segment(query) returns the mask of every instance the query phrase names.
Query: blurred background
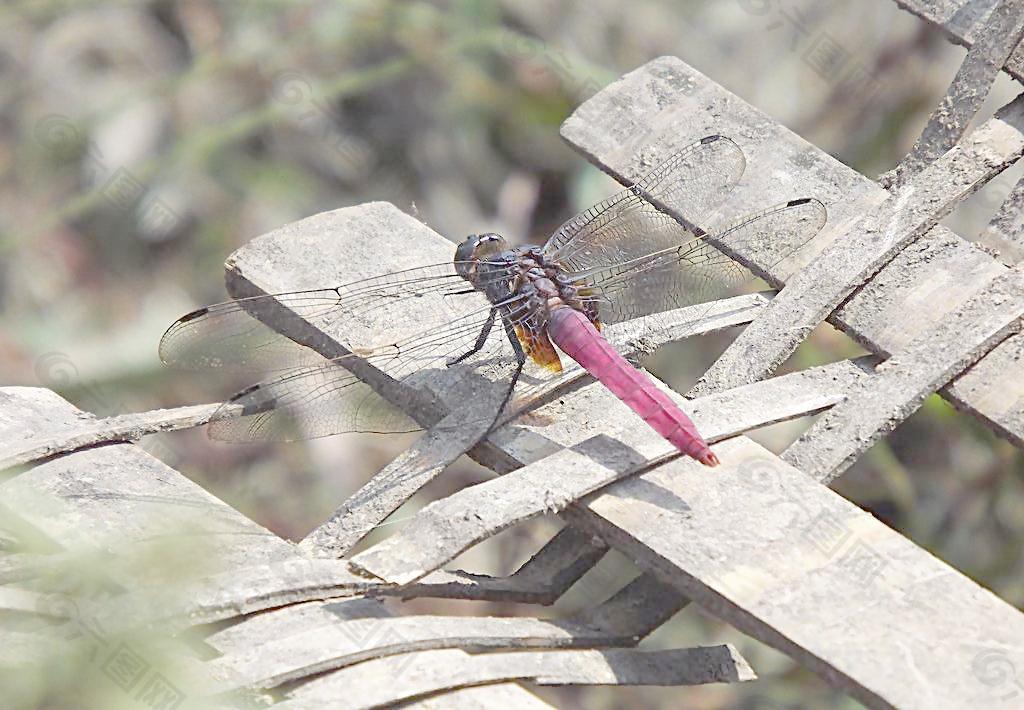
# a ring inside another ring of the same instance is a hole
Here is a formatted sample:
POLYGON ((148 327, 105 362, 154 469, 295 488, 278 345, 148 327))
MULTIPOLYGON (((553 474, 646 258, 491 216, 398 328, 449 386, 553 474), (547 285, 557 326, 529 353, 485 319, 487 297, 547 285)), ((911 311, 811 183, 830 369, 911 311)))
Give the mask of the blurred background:
MULTIPOLYGON (((215 400, 245 383, 164 370, 156 355, 158 338, 169 323, 194 307, 224 299, 223 261, 252 237, 314 213, 373 200, 388 200, 455 242, 471 232, 498 231, 516 242, 543 240, 562 220, 615 190, 616 185, 561 142, 558 126, 588 96, 623 73, 665 53, 681 58, 840 160, 874 179, 908 152, 966 52, 888 0, 853 3, 773 0, 539 2, 532 0, 452 0, 427 3, 380 0, 7 0, 0 9, 0 369, 3 383, 52 387, 83 409, 101 416, 215 400)), ((934 396, 892 436, 872 449, 836 486, 843 494, 1016 606, 1024 605, 1024 461, 1013 447, 934 396)), ((265 527, 298 540, 412 440, 407 437, 347 435, 293 445, 220 445, 199 430, 149 437, 141 445, 265 527)), ((693 606, 649 639, 651 646, 734 642, 753 664, 762 680, 741 687, 537 690, 558 705, 717 708, 859 707, 784 656, 714 620, 693 606)), ((554 519, 517 527, 466 553, 459 565, 476 573, 507 574, 543 544, 560 523, 554 519)), ((736 334, 724 333, 667 349, 651 359, 651 369, 683 392, 736 334)), ((606 598, 638 572, 628 559, 613 552, 546 615, 563 615, 606 598)), ((946 220, 968 240, 981 230, 1022 171, 1003 174, 946 220)), ((798 352, 793 367, 819 364, 860 352, 846 337, 824 325, 798 352)), ((492 474, 464 460, 394 516, 399 521, 427 501, 492 474)), ((502 614, 538 612, 524 606, 418 601, 401 610, 502 614)), ((806 419, 757 432, 755 438, 778 452, 808 425, 806 419)), ((1016 94, 1010 79, 1001 76, 983 117, 1016 94)))

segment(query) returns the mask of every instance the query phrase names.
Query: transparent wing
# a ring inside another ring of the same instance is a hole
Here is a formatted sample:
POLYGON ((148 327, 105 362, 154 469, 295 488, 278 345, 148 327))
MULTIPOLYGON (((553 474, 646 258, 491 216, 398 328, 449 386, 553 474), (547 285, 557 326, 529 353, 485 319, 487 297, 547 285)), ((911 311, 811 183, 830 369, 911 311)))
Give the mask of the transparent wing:
POLYGON ((674 247, 660 250, 626 262, 581 273, 578 279, 586 299, 597 302, 600 320, 609 324, 717 298, 750 279, 752 274, 733 258, 749 265, 760 275, 767 277, 773 265, 790 256, 820 231, 827 219, 827 211, 820 201, 808 197, 784 203, 747 217, 716 234, 690 233, 690 238, 674 247))
POLYGON ((343 333, 345 345, 367 351, 389 344, 380 340, 392 331, 381 325, 399 322, 444 322, 472 310, 480 309, 486 302, 456 271, 453 261, 370 278, 335 287, 237 299, 199 309, 180 318, 163 335, 159 348, 160 360, 171 366, 188 370, 229 367, 238 367, 262 371, 323 363, 323 352, 331 352, 330 344, 319 342, 309 327, 295 327, 301 320, 314 324, 318 332, 343 333))
POLYGON ((492 367, 491 380, 501 381, 505 370, 511 371, 515 359, 500 322, 495 323, 481 349, 472 359, 449 367, 449 361, 472 349, 490 317, 490 306, 452 321, 440 328, 411 337, 376 352, 341 357, 286 371, 238 393, 224 404, 209 427, 211 438, 230 441, 242 441, 254 439, 287 440, 307 439, 348 432, 408 432, 421 428, 406 412, 414 410, 426 384, 436 390, 452 391, 472 384, 472 377, 480 377, 481 367, 492 367), (372 379, 385 389, 387 400, 368 384, 372 379))
MULTIPOLYGON (((211 437, 228 440, 260 438, 295 440, 353 431, 409 431, 419 427, 403 413, 418 388, 416 378, 433 377, 453 391, 480 373, 480 367, 510 368, 515 359, 499 317, 483 338, 493 305, 458 274, 456 262, 449 262, 367 279, 332 288, 244 298, 196 310, 173 323, 160 342, 160 354, 165 363, 188 369, 238 367, 271 372, 270 378, 233 396, 218 413, 219 420, 210 425, 211 437), (365 381, 374 379, 391 385, 392 404, 383 401, 365 381), (479 345, 478 353, 455 368, 448 368, 448 362, 479 345)), ((510 276, 494 264, 486 281, 507 282, 510 276)), ((517 299, 508 299, 503 305, 514 308, 517 299)))
POLYGON ((693 232, 662 209, 673 210, 693 227, 700 224, 707 225, 713 213, 723 202, 740 179, 745 168, 745 158, 740 148, 731 140, 722 136, 715 135, 706 137, 674 154, 629 188, 599 203, 564 223, 544 245, 546 256, 556 259, 566 270, 581 271, 630 261, 656 251, 676 246, 693 236, 693 232))

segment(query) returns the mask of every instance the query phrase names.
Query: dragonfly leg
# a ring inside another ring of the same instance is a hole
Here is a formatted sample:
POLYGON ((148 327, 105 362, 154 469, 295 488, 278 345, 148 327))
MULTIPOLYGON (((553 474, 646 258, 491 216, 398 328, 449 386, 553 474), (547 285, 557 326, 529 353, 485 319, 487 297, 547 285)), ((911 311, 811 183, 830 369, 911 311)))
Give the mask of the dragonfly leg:
POLYGON ((492 308, 488 317, 474 345, 470 350, 459 356, 448 360, 446 366, 450 367, 463 361, 480 351, 483 347, 493 327, 497 313, 497 308, 492 308))
POLYGON ((503 398, 496 412, 494 419, 489 426, 485 435, 490 433, 498 424, 506 407, 510 401, 519 378, 522 372, 526 362, 526 354, 515 333, 511 325, 503 318, 506 334, 512 346, 516 358, 517 364, 509 383, 503 398))

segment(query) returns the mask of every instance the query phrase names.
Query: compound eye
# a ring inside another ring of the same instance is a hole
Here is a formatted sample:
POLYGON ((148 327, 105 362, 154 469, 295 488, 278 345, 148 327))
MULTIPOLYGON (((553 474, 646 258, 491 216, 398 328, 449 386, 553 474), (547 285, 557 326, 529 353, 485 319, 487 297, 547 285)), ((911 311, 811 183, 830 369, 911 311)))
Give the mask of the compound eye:
POLYGON ((455 256, 455 261, 470 261, 475 257, 475 253, 481 242, 481 237, 478 235, 469 235, 457 248, 455 256))
POLYGON ((476 250, 480 246, 481 238, 479 235, 470 235, 457 247, 454 259, 457 273, 464 278, 469 278, 475 270, 475 264, 471 263, 477 260, 476 250))

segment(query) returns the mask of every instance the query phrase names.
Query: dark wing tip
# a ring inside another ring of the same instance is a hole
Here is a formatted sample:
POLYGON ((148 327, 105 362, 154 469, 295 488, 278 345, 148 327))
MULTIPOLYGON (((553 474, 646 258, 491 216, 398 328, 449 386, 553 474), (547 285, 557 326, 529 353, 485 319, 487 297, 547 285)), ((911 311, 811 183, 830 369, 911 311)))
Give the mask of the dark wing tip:
POLYGON ((209 312, 209 307, 203 307, 186 314, 170 325, 161 337, 158 348, 158 355, 162 363, 169 365, 173 365, 173 359, 169 353, 170 343, 173 335, 187 323, 200 317, 209 312))
POLYGON ((209 307, 204 307, 195 310, 179 318, 175 325, 185 323, 195 319, 209 312, 209 307))
POLYGON ((278 398, 271 388, 266 387, 262 384, 255 384, 241 390, 228 399, 224 406, 241 405, 242 409, 240 416, 247 416, 268 411, 278 406, 278 398))
POLYGON ((791 200, 785 203, 784 207, 791 207, 812 204, 820 208, 824 211, 826 209, 823 202, 813 197, 804 197, 791 200))
POLYGON ((721 139, 726 138, 719 134, 712 134, 701 139, 700 142, 702 144, 707 144, 712 143, 721 139))

